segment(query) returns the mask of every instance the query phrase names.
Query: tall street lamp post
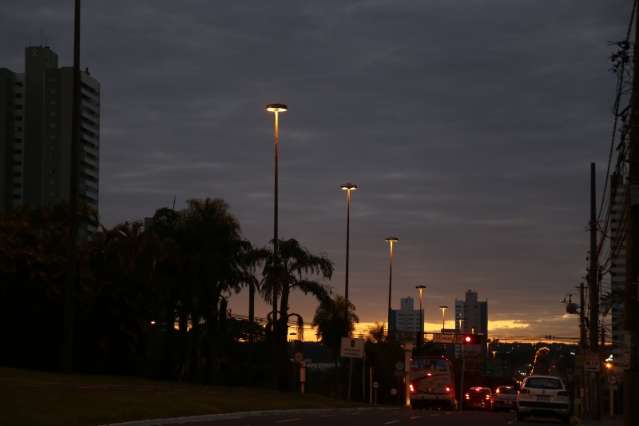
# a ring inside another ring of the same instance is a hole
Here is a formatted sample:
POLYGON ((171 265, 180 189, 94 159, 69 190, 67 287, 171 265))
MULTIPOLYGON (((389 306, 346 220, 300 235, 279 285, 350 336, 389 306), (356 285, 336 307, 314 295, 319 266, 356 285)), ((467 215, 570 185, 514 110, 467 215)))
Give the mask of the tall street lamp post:
MULTIPOLYGON (((357 185, 350 183, 341 184, 341 189, 346 192, 347 200, 347 219, 346 236, 345 285, 345 313, 344 311, 345 325, 344 336, 348 337, 350 333, 348 316, 349 312, 349 261, 350 239, 350 211, 352 192, 358 189, 357 185)), ((347 390, 347 400, 351 400, 352 378, 352 369, 353 359, 349 357, 348 385, 347 390)))
MULTIPOLYGON (((278 228, 278 174, 279 152, 279 114, 288 111, 287 105, 279 103, 266 105, 266 111, 274 113, 274 216, 273 239, 273 252, 276 263, 279 263, 279 251, 278 228)), ((272 301, 273 305, 272 310, 272 324, 273 332, 275 332, 275 326, 277 319, 277 287, 275 284, 273 287, 272 301)))
POLYGON ((345 324, 346 328, 345 333, 345 337, 349 336, 348 324, 349 298, 349 263, 350 241, 350 211, 352 195, 352 191, 358 190, 358 186, 349 182, 342 185, 341 189, 346 192, 347 208, 347 216, 346 239, 346 249, 345 272, 345 315, 345 324))
POLYGON ((388 304, 387 320, 388 324, 388 335, 389 339, 393 338, 390 331, 391 329, 391 318, 392 310, 391 312, 392 292, 392 276, 393 266, 394 250, 394 246, 399 240, 396 236, 390 236, 392 237, 387 237, 385 241, 389 244, 389 281, 388 304))
POLYGON ((424 320, 423 297, 423 293, 426 288, 426 285, 420 285, 416 286, 417 291, 418 289, 420 308, 420 323, 418 331, 417 342, 418 347, 422 346, 423 342, 424 332, 423 334, 424 320))
POLYGON ((440 305, 440 308, 439 306, 442 316, 442 332, 444 331, 445 327, 445 317, 446 311, 448 308, 448 306, 446 305, 440 305))

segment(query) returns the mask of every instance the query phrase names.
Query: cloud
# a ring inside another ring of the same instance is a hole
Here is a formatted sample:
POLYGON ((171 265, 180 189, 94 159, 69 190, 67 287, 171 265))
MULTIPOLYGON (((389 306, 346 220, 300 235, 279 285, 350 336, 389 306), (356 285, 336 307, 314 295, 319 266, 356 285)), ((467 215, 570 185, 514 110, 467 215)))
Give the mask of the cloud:
MULTIPOLYGON (((427 321, 436 322, 437 304, 463 297, 466 288, 476 288, 489 302, 491 321, 520 321, 531 325, 521 331, 536 333, 548 329, 574 334, 576 326, 569 321, 534 322, 540 315, 562 312, 558 301, 582 278, 587 241, 587 168, 590 160, 605 165, 614 77, 609 71, 610 40, 623 38, 631 9, 627 1, 541 2, 537 0, 464 0, 284 1, 275 3, 258 0, 213 4, 203 0, 84 1, 82 61, 102 84, 101 219, 107 225, 151 215, 156 208, 193 197, 224 197, 241 222, 246 236, 261 246, 272 237, 272 118, 262 110, 266 102, 285 101, 291 109, 282 119, 280 179, 280 228, 283 237, 295 237, 314 251, 327 253, 337 264, 332 286, 343 288, 345 207, 339 185, 348 179, 360 185, 352 205, 351 290, 363 321, 385 317, 388 274, 385 235, 396 234, 400 237, 394 269, 394 305, 400 296, 413 295, 416 283, 427 282, 434 299, 426 301, 427 321)), ((44 39, 59 52, 62 64, 71 64, 71 5, 63 0, 24 0, 0 9, 2 65, 22 71, 23 45, 44 39)), ((290 304, 310 319, 317 302, 295 295, 290 304)), ((246 296, 242 293, 231 300, 234 311, 246 310, 246 296)))

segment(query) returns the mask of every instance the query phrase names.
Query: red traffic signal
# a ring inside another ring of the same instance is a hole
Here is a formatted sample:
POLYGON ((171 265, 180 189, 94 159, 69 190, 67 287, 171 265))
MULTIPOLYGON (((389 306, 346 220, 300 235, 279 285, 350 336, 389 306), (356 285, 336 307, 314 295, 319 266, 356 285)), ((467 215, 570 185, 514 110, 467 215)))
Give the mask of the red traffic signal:
POLYGON ((462 339, 462 342, 465 344, 475 344, 479 342, 478 339, 479 338, 475 335, 472 334, 468 335, 464 335, 462 339))

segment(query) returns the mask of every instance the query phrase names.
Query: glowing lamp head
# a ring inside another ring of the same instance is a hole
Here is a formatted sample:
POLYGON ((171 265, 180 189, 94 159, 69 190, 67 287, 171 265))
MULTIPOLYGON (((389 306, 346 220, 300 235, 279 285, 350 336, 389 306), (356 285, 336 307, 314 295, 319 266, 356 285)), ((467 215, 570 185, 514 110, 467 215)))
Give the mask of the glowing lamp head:
POLYGON ((450 391, 451 393, 451 388, 450 386, 446 386, 445 388, 445 392, 449 393, 450 391))
POLYGON ((358 186, 352 183, 349 182, 342 185, 341 184, 341 189, 344 191, 354 191, 358 189, 358 186))
POLYGON ((606 362, 605 364, 605 368, 608 369, 612 369, 613 367, 613 363, 611 362, 606 362))
POLYGON ((409 387, 411 393, 414 393, 415 391, 414 385, 412 384, 410 384, 409 387))
POLYGON ((469 336, 465 336, 464 340, 466 344, 467 343, 470 343, 472 340, 473 339, 469 336))
POLYGON ((279 113, 288 111, 288 108, 286 104, 276 103, 272 104, 268 104, 265 108, 266 111, 271 112, 279 113))

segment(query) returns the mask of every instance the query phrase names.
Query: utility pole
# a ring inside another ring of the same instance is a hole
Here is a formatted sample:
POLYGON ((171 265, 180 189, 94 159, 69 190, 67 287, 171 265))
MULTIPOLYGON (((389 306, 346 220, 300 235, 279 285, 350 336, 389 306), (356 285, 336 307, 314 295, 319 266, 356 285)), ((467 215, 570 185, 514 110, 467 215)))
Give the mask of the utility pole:
POLYGON ((639 329, 639 319, 637 278, 639 271, 639 136, 639 15, 635 9, 635 29, 633 55, 633 77, 631 101, 630 129, 629 138, 629 191, 625 191, 630 196, 630 218, 629 216, 626 262, 626 277, 624 309, 624 327, 630 340, 630 356, 629 369, 625 371, 624 384, 624 407, 625 415, 624 422, 625 426, 631 426, 639 424, 639 393, 636 388, 639 384, 639 337, 637 333, 639 329))
POLYGON ((584 308, 585 304, 585 286, 583 282, 581 282, 578 288, 580 292, 579 318, 580 336, 580 343, 579 345, 582 350, 586 348, 586 333, 585 310, 584 308))
POLYGON ((599 297, 598 274, 597 225, 596 188, 595 163, 591 163, 590 168, 590 249, 589 259, 590 263, 588 276, 589 282, 589 300, 590 312, 589 324, 590 332, 590 349, 595 352, 598 348, 598 337, 599 297))
MULTIPOLYGON (((597 217, 596 194, 596 176, 595 163, 591 163, 590 168, 590 245, 589 261, 590 262, 588 274, 589 288, 589 311, 590 349, 591 353, 598 353, 599 309, 599 277, 598 268, 599 264, 597 244, 597 217)), ((589 373, 590 393, 590 412, 593 419, 597 420, 600 418, 599 399, 599 373, 589 373)))

